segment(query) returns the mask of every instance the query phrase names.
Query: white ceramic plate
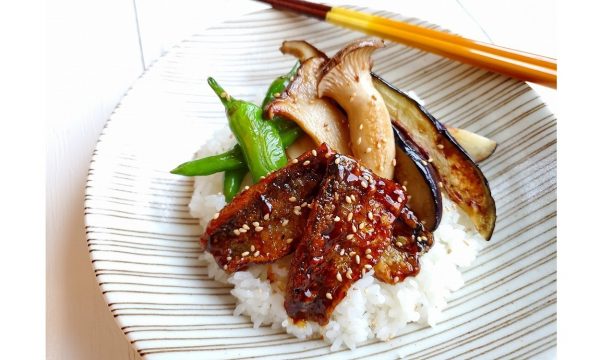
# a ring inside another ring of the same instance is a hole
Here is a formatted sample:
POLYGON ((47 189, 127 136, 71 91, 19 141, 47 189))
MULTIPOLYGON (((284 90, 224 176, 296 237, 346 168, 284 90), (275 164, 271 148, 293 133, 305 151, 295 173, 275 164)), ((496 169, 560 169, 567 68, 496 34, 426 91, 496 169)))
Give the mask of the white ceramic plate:
POLYGON ((142 356, 149 359, 282 358, 310 358, 326 355, 339 358, 375 357, 416 359, 441 358, 554 357, 556 328, 556 120, 532 89, 522 82, 391 43, 374 55, 375 71, 401 89, 415 91, 432 114, 446 124, 463 127, 495 139, 500 145, 492 157, 481 165, 497 202, 498 218, 494 236, 480 254, 476 263, 463 272, 467 284, 453 295, 440 323, 434 329, 411 324, 402 335, 387 342, 371 342, 352 351, 342 350, 333 354, 322 340, 302 341, 269 327, 253 328, 248 318, 231 315, 235 303, 228 288, 208 279, 206 268, 197 264, 199 227, 188 213, 187 204, 192 191, 192 180, 169 174, 169 169, 186 160, 227 121, 220 103, 206 84, 206 76, 214 76, 232 95, 259 102, 272 78, 287 72, 295 60, 281 55, 278 49, 284 39, 306 39, 330 54, 361 34, 305 18, 271 10, 251 14, 208 30, 181 43, 153 65, 133 86, 111 117, 100 138, 90 166, 85 207, 89 249, 96 275, 109 307, 122 330, 142 356))

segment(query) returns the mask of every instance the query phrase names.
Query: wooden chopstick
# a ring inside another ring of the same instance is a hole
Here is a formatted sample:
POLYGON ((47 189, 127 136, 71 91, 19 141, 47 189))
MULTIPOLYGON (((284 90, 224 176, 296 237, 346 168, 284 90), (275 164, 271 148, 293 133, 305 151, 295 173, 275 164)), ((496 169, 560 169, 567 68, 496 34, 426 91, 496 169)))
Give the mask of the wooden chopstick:
POLYGON ((521 80, 533 82, 556 89, 557 75, 557 65, 555 59, 472 40, 448 33, 382 17, 344 8, 317 4, 301 0, 258 0, 270 4, 273 8, 291 11, 320 19, 339 26, 345 27, 390 40, 488 70, 504 74, 521 80))

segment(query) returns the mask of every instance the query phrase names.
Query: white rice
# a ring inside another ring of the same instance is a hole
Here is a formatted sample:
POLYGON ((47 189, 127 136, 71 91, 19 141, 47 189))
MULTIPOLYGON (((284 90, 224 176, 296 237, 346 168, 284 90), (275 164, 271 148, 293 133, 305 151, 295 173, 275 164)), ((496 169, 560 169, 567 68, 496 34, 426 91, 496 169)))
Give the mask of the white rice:
MULTIPOLYGON (((443 216, 439 227, 434 234, 434 246, 420 259, 421 269, 417 276, 408 278, 395 286, 381 282, 374 277, 372 271, 352 285, 345 298, 335 309, 328 324, 322 327, 312 321, 298 327, 289 319, 283 306, 289 256, 269 265, 255 265, 246 270, 230 275, 220 269, 211 254, 205 253, 200 256, 201 262, 208 266, 209 276, 220 282, 232 284, 231 294, 238 300, 233 314, 249 316, 255 327, 270 325, 274 328, 282 328, 301 339, 319 337, 330 343, 333 351, 344 345, 351 349, 368 340, 375 338, 384 341, 396 336, 410 321, 435 326, 450 294, 464 285, 460 268, 469 266, 475 259, 478 252, 486 241, 479 235, 466 215, 449 200, 444 198, 443 216), (274 283, 267 279, 268 271, 275 279, 274 283)), ((189 205, 192 216, 197 217, 203 230, 214 214, 226 204, 222 193, 223 174, 196 177, 194 193, 189 205)), ((236 144, 228 129, 223 129, 195 155, 201 157, 225 151, 236 144)))

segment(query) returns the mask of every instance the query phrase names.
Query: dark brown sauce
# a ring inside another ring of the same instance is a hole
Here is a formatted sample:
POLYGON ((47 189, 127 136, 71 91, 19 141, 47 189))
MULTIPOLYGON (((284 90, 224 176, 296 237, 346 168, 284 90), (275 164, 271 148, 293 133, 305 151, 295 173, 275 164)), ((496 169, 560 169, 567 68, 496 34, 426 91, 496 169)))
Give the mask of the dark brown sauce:
MULTIPOLYGON (((379 280, 393 284, 419 272, 419 256, 433 244, 433 237, 406 206, 407 197, 400 185, 392 181, 380 178, 348 156, 335 154, 324 144, 317 149, 316 156, 309 151, 284 168, 272 174, 239 195, 221 211, 218 217, 210 222, 202 238, 203 246, 212 254, 219 265, 228 272, 242 270, 251 264, 270 263, 292 253, 284 306, 288 315, 297 323, 315 321, 322 325, 327 323, 334 308, 345 296, 351 285, 372 269, 379 280)), ((268 280, 273 281, 271 272, 268 280)))

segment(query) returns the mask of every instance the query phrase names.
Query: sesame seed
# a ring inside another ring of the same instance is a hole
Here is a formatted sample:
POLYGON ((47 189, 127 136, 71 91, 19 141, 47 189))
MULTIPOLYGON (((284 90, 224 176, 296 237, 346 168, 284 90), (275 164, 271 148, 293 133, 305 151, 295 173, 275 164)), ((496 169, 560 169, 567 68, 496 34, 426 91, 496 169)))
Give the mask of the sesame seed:
POLYGON ((289 238, 286 240, 286 244, 287 243, 289 244, 293 242, 293 238, 289 238))
POLYGON ((399 247, 403 246, 402 245, 402 244, 399 240, 397 243, 396 241, 396 246, 399 247))
POLYGON ((370 148, 369 146, 366 150, 366 153, 370 153, 372 150, 371 146, 370 148))
POLYGON ((288 226, 286 225, 290 222, 289 221, 288 219, 283 219, 282 222, 282 226, 288 226))
POLYGON ((337 202, 339 199, 339 195, 336 191, 336 193, 334 193, 334 198, 337 202))
POLYGON ((340 164, 341 159, 339 158, 335 158, 337 159, 333 162, 336 164, 340 164))
POLYGON ((241 256, 244 257, 249 255, 251 253, 248 251, 246 251, 242 253, 241 256))
POLYGON ((429 163, 432 163, 433 161, 432 157, 431 159, 430 157, 428 160, 429 163))
POLYGON ((424 165, 427 165, 428 164, 427 161, 423 160, 420 162, 424 165))
POLYGON ((270 214, 268 213, 264 215, 263 218, 265 220, 269 220, 270 216, 270 214))
POLYGON ((241 233, 245 233, 248 231, 246 230, 247 229, 241 228, 237 230, 241 233))
POLYGON ((298 161, 297 159, 293 159, 292 162, 293 163, 295 164, 299 162, 298 161))
POLYGON ((357 144, 360 145, 362 141, 362 137, 359 137, 357 140, 357 144))
POLYGON ((217 219, 219 217, 220 213, 218 212, 214 214, 213 219, 217 219))
POLYGON ((350 240, 354 238, 354 234, 348 234, 346 237, 347 240, 350 240))
POLYGON ((303 165, 306 166, 310 164, 310 162, 311 161, 307 160, 303 162, 303 165))
POLYGON ((265 176, 261 176, 260 179, 260 180, 264 180, 266 177, 265 176))
POLYGON ((352 279, 352 273, 350 268, 346 273, 346 278, 350 280, 352 279))
POLYGON ((317 156, 317 153, 315 149, 314 148, 311 152, 313 156, 317 156))
POLYGON ((340 256, 344 256, 345 254, 345 249, 342 249, 340 252, 340 256))
POLYGON ((342 277, 340 273, 338 272, 337 271, 336 278, 340 283, 342 281, 342 277))
POLYGON ((222 92, 220 95, 221 98, 226 98, 228 94, 226 92, 222 92))
POLYGON ((242 227, 247 230, 250 230, 250 227, 246 224, 245 223, 242 227))
POLYGON ((244 190, 248 190, 249 188, 249 186, 245 186, 244 189, 244 190))
POLYGON ((359 130, 362 130, 363 129, 363 125, 362 122, 359 126, 359 130))
POLYGON ((370 210, 368 213, 368 218, 371 220, 373 220, 373 214, 370 210))
POLYGON ((255 227, 255 231, 257 232, 261 232, 264 228, 260 226, 256 226, 258 227, 255 227))
POLYGON ((393 159, 392 160, 392 166, 396 166, 397 162, 395 158, 393 159))
POLYGON ((368 182, 364 180, 361 182, 361 186, 364 188, 367 188, 368 186, 368 182))
POLYGON ((363 228, 367 225, 363 222, 362 221, 359 225, 359 229, 362 229, 360 230, 365 229, 363 228))
POLYGON ((356 201, 355 195, 354 194, 350 194, 352 195, 350 196, 352 201, 356 201))
POLYGON ((224 270, 227 270, 228 269, 228 265, 226 263, 223 267, 224 270))
POLYGON ((234 229, 233 232, 236 236, 239 236, 240 235, 240 231, 238 229, 234 229))
POLYGON ((339 222, 341 220, 339 216, 335 216, 334 221, 335 222, 339 222))
POLYGON ((398 276, 395 276, 393 279, 394 283, 396 283, 400 280, 398 276))
POLYGON ((333 298, 331 293, 327 292, 326 294, 326 298, 330 300, 334 299, 333 298))
POLYGON ((305 207, 309 204, 307 202, 303 202, 300 206, 303 207, 305 207))
POLYGON ((367 254, 365 257, 370 260, 374 258, 373 257, 371 254, 367 254))
POLYGON ((260 225, 258 221, 257 223, 256 221, 252 223, 254 225, 252 226, 258 227, 260 225))
POLYGON ((368 270, 372 269, 372 265, 368 264, 365 264, 364 268, 368 269, 368 270))
POLYGON ((231 255, 230 257, 229 255, 226 259, 227 261, 231 261, 232 259, 231 255))
POLYGON ((253 255, 254 257, 258 257, 260 255, 260 251, 256 251, 253 255))
POLYGON ((272 95, 275 97, 279 97, 282 95, 278 92, 277 92, 272 95))
POLYGON ((407 191, 407 189, 405 185, 402 185, 402 189, 405 191, 407 191))
POLYGON ((251 245, 250 249, 252 252, 255 251, 255 246, 253 245, 251 245))
POLYGON ((367 254, 371 254, 372 250, 369 248, 367 249, 366 249, 365 253, 367 254))
POLYGON ((357 232, 357 228, 353 223, 352 228, 352 230, 355 234, 357 232))
POLYGON ((444 149, 444 145, 440 144, 438 144, 436 145, 438 149, 444 149))
POLYGON ((347 203, 351 204, 352 202, 351 198, 348 196, 346 196, 345 199, 347 203))
POLYGON ((366 274, 366 270, 364 267, 361 271, 362 276, 364 276, 366 274))
POLYGON ((293 196, 291 196, 288 200, 291 202, 296 202, 297 200, 297 198, 293 196))
POLYGON ((348 213, 347 217, 347 221, 351 221, 353 218, 353 213, 351 212, 349 213, 348 213))
POLYGON ((359 264, 360 264, 360 256, 358 255, 356 255, 355 258, 356 263, 359 264))
POLYGON ((440 187, 444 187, 443 183, 441 181, 439 182, 438 183, 439 188, 440 187))
POLYGON ((381 143, 379 142, 378 141, 376 145, 377 149, 380 149, 381 147, 381 143))

